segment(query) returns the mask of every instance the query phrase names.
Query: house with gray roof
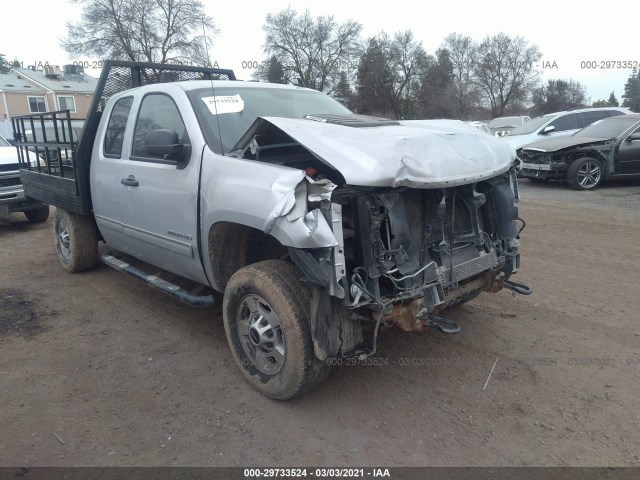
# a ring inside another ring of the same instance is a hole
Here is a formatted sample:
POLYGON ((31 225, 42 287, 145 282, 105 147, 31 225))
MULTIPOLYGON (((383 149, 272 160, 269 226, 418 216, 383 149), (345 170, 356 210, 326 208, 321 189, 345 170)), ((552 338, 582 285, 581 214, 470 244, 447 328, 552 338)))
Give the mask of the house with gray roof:
POLYGON ((13 68, 8 74, 0 74, 0 136, 11 136, 12 132, 10 119, 15 116, 61 110, 69 110, 72 119, 84 119, 88 112, 98 80, 85 74, 82 68, 74 65, 65 65, 62 69, 58 66, 52 65, 46 65, 44 69, 26 68, 13 68))

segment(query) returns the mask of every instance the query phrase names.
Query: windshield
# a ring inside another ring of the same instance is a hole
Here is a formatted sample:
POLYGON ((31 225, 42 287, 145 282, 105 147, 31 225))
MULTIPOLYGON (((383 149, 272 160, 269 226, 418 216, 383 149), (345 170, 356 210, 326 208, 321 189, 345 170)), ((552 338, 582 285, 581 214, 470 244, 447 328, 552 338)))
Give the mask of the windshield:
POLYGON ((500 117, 494 119, 488 124, 490 128, 516 127, 522 123, 521 117, 513 116, 515 117, 500 117))
POLYGON ((11 146, 4 138, 0 136, 0 147, 9 147, 11 146))
POLYGON ((211 147, 222 144, 223 153, 228 153, 258 117, 275 117, 302 118, 307 115, 322 114, 351 114, 349 110, 330 97, 320 92, 301 89, 277 88, 265 86, 264 88, 237 88, 232 87, 216 88, 214 97, 210 88, 194 90, 189 92, 191 100, 200 119, 207 141, 211 147))
POLYGON ((510 131, 507 135, 509 136, 529 134, 533 133, 550 120, 556 115, 547 115, 535 118, 517 127, 510 131))
POLYGON ((624 132, 638 122, 638 120, 633 118, 611 118, 609 119, 604 119, 596 122, 575 133, 574 136, 583 137, 605 138, 606 139, 618 137, 624 132))

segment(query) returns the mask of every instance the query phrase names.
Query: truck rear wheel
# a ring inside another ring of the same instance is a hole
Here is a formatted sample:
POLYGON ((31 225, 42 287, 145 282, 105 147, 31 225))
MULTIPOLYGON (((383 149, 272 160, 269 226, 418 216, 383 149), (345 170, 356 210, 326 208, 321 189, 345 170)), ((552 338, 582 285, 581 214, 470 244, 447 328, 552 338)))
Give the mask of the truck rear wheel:
POLYGON ((49 205, 46 204, 34 209, 27 210, 23 212, 28 221, 32 223, 39 223, 43 222, 47 220, 49 216, 49 205))
POLYGON ((98 241, 96 227, 90 216, 84 216, 71 213, 58 207, 54 219, 54 236, 57 254, 60 262, 64 270, 74 273, 90 269, 94 267, 98 261, 98 241))
POLYGON ((224 292, 223 311, 224 326, 231 351, 236 362, 251 385, 266 396, 277 399, 288 399, 302 394, 318 385, 329 374, 330 366, 315 357, 309 315, 309 289, 300 281, 298 271, 290 264, 280 260, 268 260, 242 268, 231 277, 224 292))

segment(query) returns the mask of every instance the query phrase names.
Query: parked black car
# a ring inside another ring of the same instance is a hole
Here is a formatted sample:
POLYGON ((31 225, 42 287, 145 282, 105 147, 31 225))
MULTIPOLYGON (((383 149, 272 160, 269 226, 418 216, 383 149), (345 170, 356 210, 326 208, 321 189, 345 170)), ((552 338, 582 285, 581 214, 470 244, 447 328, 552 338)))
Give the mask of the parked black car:
POLYGON ((521 176, 526 177, 535 182, 550 181, 567 181, 570 187, 580 190, 589 190, 598 186, 605 178, 622 175, 640 175, 640 113, 607 118, 596 122, 567 137, 557 138, 532 143, 523 148, 520 154, 521 164, 521 176))

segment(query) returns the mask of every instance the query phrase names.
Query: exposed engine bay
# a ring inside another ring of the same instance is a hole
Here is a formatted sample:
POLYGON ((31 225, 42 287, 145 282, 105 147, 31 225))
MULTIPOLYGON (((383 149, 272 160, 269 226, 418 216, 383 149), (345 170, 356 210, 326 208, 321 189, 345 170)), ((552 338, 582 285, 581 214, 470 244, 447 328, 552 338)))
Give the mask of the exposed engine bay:
POLYGON ((506 286, 521 293, 530 293, 525 285, 509 282, 509 277, 519 269, 519 232, 517 203, 518 197, 517 180, 514 168, 503 169, 500 174, 474 182, 439 188, 386 187, 349 185, 338 170, 277 127, 269 126, 253 136, 239 156, 303 170, 306 178, 295 189, 286 208, 279 208, 270 225, 281 217, 306 222, 311 237, 326 224, 335 238, 335 245, 322 248, 288 248, 289 256, 314 287, 313 316, 316 339, 327 339, 324 345, 316 343, 316 353, 320 358, 340 354, 348 354, 358 349, 362 334, 354 319, 374 323, 395 324, 404 330, 417 331, 430 324, 450 334, 456 328, 435 315, 446 308, 473 298, 483 291, 497 291, 506 286))

